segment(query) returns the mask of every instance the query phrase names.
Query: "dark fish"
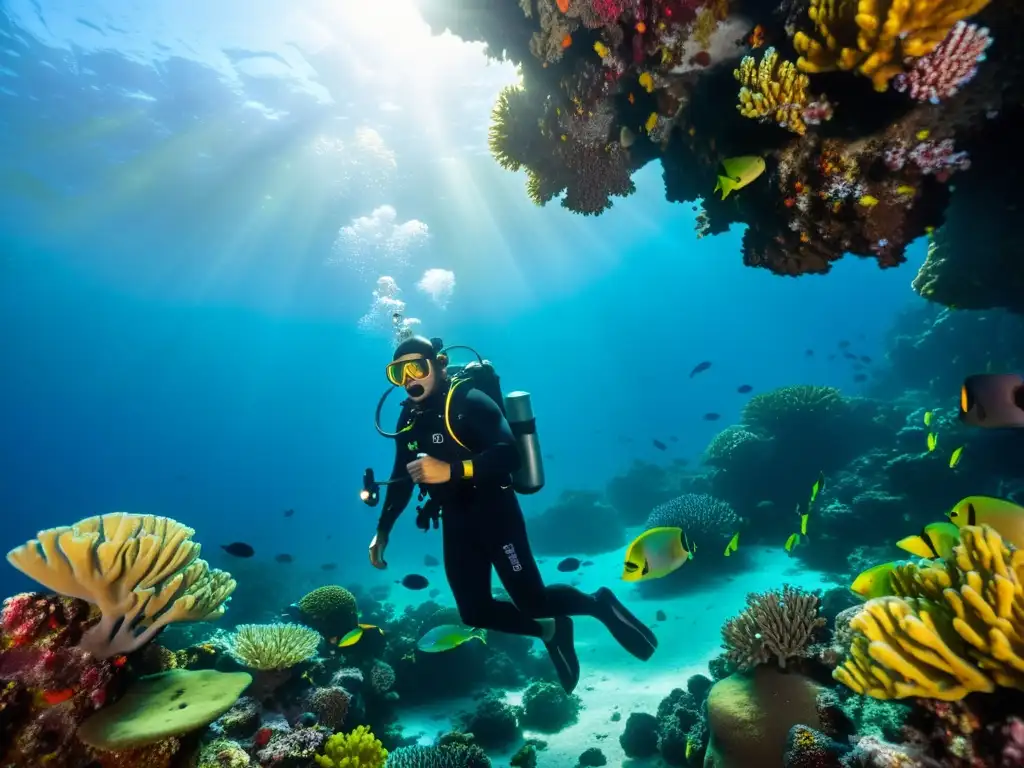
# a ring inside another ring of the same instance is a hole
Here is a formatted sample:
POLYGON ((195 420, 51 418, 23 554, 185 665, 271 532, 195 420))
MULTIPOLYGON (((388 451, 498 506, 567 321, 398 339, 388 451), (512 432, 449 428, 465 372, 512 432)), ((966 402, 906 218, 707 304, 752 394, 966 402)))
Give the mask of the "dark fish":
POLYGON ((854 360, 858 359, 857 358, 857 356, 852 353, 848 352, 844 352, 843 354, 844 358, 854 360))
POLYGON ((676 443, 677 441, 678 443, 678 437, 674 436, 670 436, 669 438, 670 442, 676 443))
POLYGON ((337 569, 337 564, 333 563, 326 563, 321 566, 321 570, 326 571, 333 571, 337 569))
POLYGON ((435 557, 427 553, 424 558, 424 565, 427 567, 435 567, 439 565, 440 561, 435 557))
POLYGON ((254 554, 254 550, 251 545, 241 542, 235 542, 228 545, 221 545, 221 548, 230 555, 241 558, 251 558, 254 554))
POLYGON ((752 386, 747 384, 743 384, 737 388, 737 392, 743 394, 751 392, 753 388, 752 386))
POLYGON ((275 556, 274 560, 279 563, 286 564, 293 562, 293 556, 286 553, 282 553, 275 556))
POLYGON ((430 598, 435 598, 441 594, 441 590, 434 588, 433 590, 432 588, 428 594, 429 599, 430 598))
POLYGON ((711 367, 712 363, 709 361, 703 361, 697 365, 693 368, 689 375, 692 378, 697 374, 707 370, 711 367))
POLYGON ((549 461, 554 459, 554 456, 551 454, 545 454, 544 457, 546 460, 550 460, 549 461))
POLYGON ((581 563, 581 567, 586 567, 590 566, 594 564, 592 560, 586 560, 581 563))
POLYGON ((716 421, 721 418, 720 414, 714 412, 710 412, 703 415, 703 419, 707 421, 716 421))
POLYGON ((667 445, 662 442, 654 438, 652 441, 653 446, 659 450, 663 451, 667 450, 667 445))
POLYGON ((421 590, 429 586, 429 581, 424 576, 417 574, 409 574, 402 579, 399 583, 408 589, 413 590, 421 590))
POLYGON ((291 517, 295 514, 293 509, 288 509, 283 512, 283 516, 287 518, 291 517))
POLYGON ((863 382, 867 380, 867 375, 862 373, 858 373, 852 378, 856 382, 863 382))
POLYGON ((871 357, 866 355, 861 355, 860 359, 863 363, 867 364, 872 362, 872 358, 871 357))
POLYGON ((847 340, 842 340, 838 342, 838 346, 840 349, 844 349, 850 346, 850 342, 847 340))
POLYGON ((574 557, 567 557, 557 564, 557 570, 561 572, 573 572, 579 569, 581 565, 581 561, 574 557))
POLYGON ((667 620, 667 616, 664 610, 656 610, 655 619, 658 621, 663 621, 667 620))
POLYGON ((808 357, 813 357, 814 355, 814 350, 812 349, 807 349, 805 352, 805 356, 808 357))

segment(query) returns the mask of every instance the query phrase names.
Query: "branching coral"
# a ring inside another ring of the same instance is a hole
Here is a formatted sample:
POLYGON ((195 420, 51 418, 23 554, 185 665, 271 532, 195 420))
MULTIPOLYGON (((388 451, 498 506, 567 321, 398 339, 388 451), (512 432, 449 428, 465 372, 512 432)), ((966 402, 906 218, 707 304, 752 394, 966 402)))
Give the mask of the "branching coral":
POLYGON ((801 56, 796 64, 801 71, 812 73, 840 70, 855 70, 870 78, 877 91, 885 91, 893 77, 903 72, 904 60, 928 55, 946 36, 955 23, 976 13, 986 6, 990 0, 842 0, 810 0, 809 18, 813 24, 812 35, 799 30, 793 37, 794 47, 801 56))
POLYGON ((819 616, 819 596, 785 584, 782 590, 747 594, 747 607, 723 626, 722 634, 726 657, 742 670, 749 670, 775 657, 780 667, 785 668, 788 659, 805 656, 815 632, 825 624, 825 619, 819 616))
POLYGON ((986 527, 962 527, 960 544, 946 561, 898 568, 891 582, 898 596, 872 599, 850 623, 854 635, 848 659, 834 673, 836 679, 858 692, 878 698, 924 697, 955 701, 974 691, 992 691, 995 686, 1024 688, 1024 551, 1011 550, 995 530, 986 527))
POLYGON ((241 663, 251 669, 263 671, 287 669, 314 656, 317 650, 321 637, 315 630, 293 623, 277 623, 263 625, 249 624, 239 625, 230 639, 230 653, 241 663))
POLYGON ((8 553, 7 559, 13 566, 52 591, 96 604, 101 613, 100 621, 85 634, 80 645, 101 659, 138 650, 170 622, 212 620, 221 616, 236 583, 227 572, 212 569, 199 556, 200 546, 190 539, 196 531, 169 518, 125 513, 113 513, 82 520, 69 527, 59 527, 39 532, 36 538, 8 553))
POLYGON ((775 48, 770 47, 765 50, 759 65, 753 56, 746 56, 741 61, 739 69, 734 70, 734 76, 741 84, 737 108, 743 116, 764 121, 774 119, 780 126, 800 135, 806 133, 806 124, 801 114, 811 101, 807 92, 809 78, 798 71, 792 62, 781 59, 775 48))
POLYGON ((901 92, 907 92, 912 99, 937 103, 950 98, 977 73, 977 64, 984 60, 986 51, 993 41, 988 29, 960 21, 952 29, 944 40, 931 52, 915 60, 907 72, 896 76, 893 84, 895 89, 901 92))

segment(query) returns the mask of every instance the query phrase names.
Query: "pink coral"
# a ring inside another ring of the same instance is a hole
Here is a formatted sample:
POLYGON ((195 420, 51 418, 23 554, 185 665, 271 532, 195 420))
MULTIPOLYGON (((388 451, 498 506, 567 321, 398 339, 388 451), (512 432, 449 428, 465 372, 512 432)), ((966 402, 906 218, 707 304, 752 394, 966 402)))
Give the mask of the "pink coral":
POLYGON ((619 0, 591 0, 591 5, 593 10, 607 25, 616 22, 624 10, 624 3, 619 0))
POLYGON ((1024 721, 1016 717, 1012 717, 1003 727, 1003 733, 1006 739, 1001 755, 1002 765, 1006 767, 1024 765, 1024 721))
POLYGON ((959 21, 951 30, 945 39, 931 52, 915 60, 910 70, 894 78, 894 88, 901 92, 907 92, 910 97, 918 101, 929 101, 936 104, 955 95, 961 87, 972 79, 976 73, 978 64, 985 59, 987 49, 993 41, 987 28, 959 21))

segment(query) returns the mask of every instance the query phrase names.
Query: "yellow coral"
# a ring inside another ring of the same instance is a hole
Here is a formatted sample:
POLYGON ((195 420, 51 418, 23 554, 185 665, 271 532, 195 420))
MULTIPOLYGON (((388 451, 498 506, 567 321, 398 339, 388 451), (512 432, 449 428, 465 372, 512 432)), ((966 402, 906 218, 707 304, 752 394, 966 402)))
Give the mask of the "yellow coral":
POLYGON ((212 570, 199 556, 200 546, 190 539, 196 531, 169 518, 118 512, 84 519, 71 526, 54 528, 39 532, 36 538, 9 552, 6 558, 13 566, 54 592, 88 601, 100 608, 101 620, 85 634, 80 645, 101 659, 138 650, 170 622, 213 620, 224 614, 226 602, 237 584, 226 571, 212 570))
POLYGON ((803 136, 807 128, 801 113, 810 101, 807 91, 810 79, 797 71, 792 62, 780 59, 778 53, 773 47, 768 47, 764 53, 759 65, 752 55, 742 58, 739 69, 734 70, 734 76, 741 84, 737 108, 743 116, 761 120, 773 119, 781 126, 803 136))
POLYGON ((349 734, 335 734, 328 739, 324 746, 324 754, 315 756, 316 763, 323 768, 384 768, 388 753, 381 743, 366 726, 359 726, 349 734))
POLYGON ((814 73, 841 70, 855 70, 871 79, 877 92, 886 91, 891 78, 903 71, 903 59, 919 57, 929 53, 942 41, 957 22, 982 10, 990 0, 810 0, 809 17, 813 24, 812 36, 802 31, 793 36, 793 46, 801 55, 796 65, 803 72, 814 73))
POLYGON ((854 635, 849 658, 833 673, 836 679, 857 691, 879 698, 926 697, 956 701, 972 691, 992 691, 995 686, 1024 688, 1024 551, 1011 550, 993 528, 968 526, 961 529, 961 542, 946 561, 919 565, 907 564, 894 569, 891 583, 900 597, 879 598, 868 602, 851 622, 854 635))
POLYGON ((991 680, 965 659, 965 645, 953 630, 948 615, 939 607, 925 600, 884 597, 868 601, 851 621, 850 628, 854 633, 848 657, 834 672, 835 679, 859 693, 882 699, 921 697, 957 701, 973 691, 991 691, 994 687, 991 680))

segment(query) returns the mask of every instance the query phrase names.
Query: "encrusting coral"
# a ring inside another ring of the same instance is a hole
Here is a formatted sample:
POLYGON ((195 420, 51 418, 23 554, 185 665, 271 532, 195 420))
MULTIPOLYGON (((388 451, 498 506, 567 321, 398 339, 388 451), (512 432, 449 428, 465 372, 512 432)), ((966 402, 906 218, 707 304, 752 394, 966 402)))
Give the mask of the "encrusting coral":
POLYGON ((726 622, 722 629, 723 646, 726 650, 726 657, 741 670, 753 669, 775 657, 780 668, 786 668, 787 660, 804 656, 817 630, 825 624, 825 619, 819 616, 819 596, 788 585, 784 585, 783 589, 764 593, 749 593, 746 598, 747 606, 740 614, 726 622))
POLYGON ((806 131, 806 124, 801 113, 810 101, 808 93, 809 78, 798 71, 791 61, 781 60, 775 48, 769 47, 765 51, 759 64, 753 56, 746 56, 741 60, 739 69, 734 70, 734 76, 741 84, 737 108, 744 117, 762 120, 773 120, 781 126, 802 136, 806 131))
POLYGON ((947 560, 899 567, 890 581, 896 595, 869 600, 849 624, 853 634, 848 658, 833 673, 836 679, 859 693, 882 699, 914 696, 953 701, 977 691, 992 691, 998 686, 1024 690, 1024 551, 1012 550, 992 528, 967 526, 961 529, 961 541, 947 560))
POLYGON ((240 663, 251 669, 262 671, 287 669, 314 656, 318 648, 321 638, 318 632, 302 625, 292 623, 258 624, 246 624, 237 626, 230 640, 230 652, 240 663))
POLYGON ((36 538, 9 552, 6 558, 13 566, 57 594, 79 598, 99 607, 100 621, 86 632, 79 645, 100 659, 136 651, 150 640, 165 626, 173 622, 213 620, 221 616, 237 583, 224 571, 212 569, 199 556, 200 546, 190 539, 196 531, 169 518, 118 512, 87 518, 67 527, 58 527, 39 532, 36 538))
POLYGON ((793 37, 793 46, 801 55, 796 64, 801 71, 815 73, 837 70, 855 70, 871 79, 875 89, 880 92, 887 90, 890 80, 904 71, 904 61, 929 54, 940 44, 957 22, 982 10, 990 0, 811 0, 808 15, 813 24, 812 35, 799 30, 793 37))

